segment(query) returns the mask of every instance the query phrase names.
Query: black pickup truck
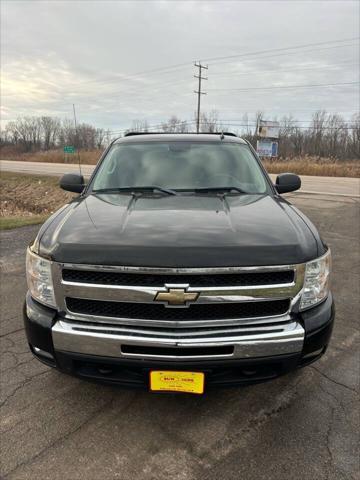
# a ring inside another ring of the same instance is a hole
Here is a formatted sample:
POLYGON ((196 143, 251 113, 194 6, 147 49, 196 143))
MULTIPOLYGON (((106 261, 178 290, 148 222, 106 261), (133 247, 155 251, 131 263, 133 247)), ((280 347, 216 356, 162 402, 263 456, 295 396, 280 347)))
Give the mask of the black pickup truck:
POLYGON ((299 176, 287 173, 279 175, 274 186, 251 145, 232 134, 131 134, 113 142, 104 153, 86 186, 82 175, 68 174, 60 180, 60 187, 80 195, 49 218, 27 250, 27 276, 29 289, 24 306, 24 319, 30 349, 39 360, 64 372, 88 379, 157 391, 181 391, 201 394, 208 387, 253 383, 270 379, 317 360, 326 351, 334 321, 334 303, 329 287, 331 253, 314 226, 303 214, 280 195, 301 188, 299 176))

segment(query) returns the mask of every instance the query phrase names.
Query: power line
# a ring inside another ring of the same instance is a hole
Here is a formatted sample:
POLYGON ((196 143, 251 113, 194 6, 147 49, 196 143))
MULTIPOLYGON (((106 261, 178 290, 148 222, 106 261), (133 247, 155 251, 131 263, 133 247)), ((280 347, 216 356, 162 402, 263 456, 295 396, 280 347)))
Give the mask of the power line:
POLYGON ((240 91, 261 90, 265 90, 280 89, 287 88, 285 89, 294 88, 311 88, 324 87, 339 86, 352 85, 359 84, 360 82, 357 81, 355 82, 331 83, 327 84, 316 84, 294 85, 271 86, 267 87, 258 87, 236 88, 225 88, 213 89, 209 89, 209 91, 240 91))
POLYGON ((197 112, 196 127, 197 133, 199 133, 200 125, 200 109, 201 95, 206 95, 206 92, 202 92, 201 89, 201 84, 202 80, 207 80, 207 77, 202 77, 202 69, 208 70, 208 66, 206 66, 202 65, 200 61, 198 63, 196 62, 195 61, 194 66, 198 68, 198 75, 194 75, 195 78, 198 78, 198 90, 193 92, 196 93, 198 97, 197 104, 197 112))
POLYGON ((280 68, 276 66, 272 68, 253 70, 244 72, 232 71, 225 73, 223 71, 219 72, 212 73, 212 76, 220 77, 234 77, 254 75, 270 73, 275 71, 278 72, 284 72, 302 71, 300 72, 311 70, 330 70, 335 69, 344 65, 351 66, 359 66, 359 62, 354 62, 352 61, 340 62, 332 64, 322 65, 312 65, 306 66, 288 67, 280 68))
MULTIPOLYGON (((290 72, 295 71, 320 70, 320 71, 327 70, 333 70, 340 66, 344 65, 355 66, 359 66, 359 63, 355 63, 351 61, 349 62, 342 62, 337 64, 320 66, 315 66, 291 68, 285 68, 281 69, 277 68, 262 70, 258 71, 244 72, 232 72, 228 74, 222 72, 218 72, 213 75, 220 75, 225 78, 230 75, 232 79, 241 76, 248 76, 269 73, 276 71, 277 72, 290 72)), ((146 86, 161 90, 165 87, 172 86, 179 86, 185 84, 189 82, 188 78, 182 78, 184 79, 179 79, 175 82, 171 80, 164 82, 158 83, 157 81, 146 86)), ((135 90, 139 87, 133 85, 130 90, 135 90)), ((118 98, 117 94, 116 96, 112 96, 112 98, 118 98)), ((170 90, 168 94, 171 94, 170 90)))
MULTIPOLYGON (((106 80, 94 79, 79 82, 74 86, 95 83, 105 84, 109 83, 135 80, 139 78, 141 79, 145 76, 154 74, 155 73, 177 73, 172 71, 185 67, 190 66, 190 61, 182 63, 151 69, 128 74, 121 75, 111 79, 106 80)), ((205 59, 206 61, 211 60, 235 58, 241 58, 249 56, 256 56, 274 52, 286 51, 290 51, 289 53, 299 53, 297 52, 290 52, 293 50, 314 46, 348 42, 359 39, 359 37, 354 37, 352 38, 335 40, 299 45, 290 47, 265 50, 232 55, 228 56, 216 57, 205 59)), ((351 46, 349 45, 328 46, 328 48, 340 48, 344 46, 351 46)))
MULTIPOLYGON (((305 114, 309 112, 317 112, 321 110, 325 110, 328 115, 339 114, 341 113, 346 114, 354 115, 355 114, 359 114, 359 110, 338 110, 335 112, 328 111, 327 109, 322 106, 321 107, 304 109, 291 108, 286 112, 281 108, 280 112, 275 109, 271 115, 289 115, 305 114)), ((244 110, 244 114, 251 115, 256 115, 256 112, 250 111, 246 111, 246 108, 242 107, 237 108, 233 106, 229 108, 223 107, 219 110, 222 112, 229 112, 236 115, 239 109, 243 111, 244 110), (236 114, 234 110, 237 110, 236 114)), ((216 106, 212 107, 210 105, 209 110, 216 110, 216 106)))
MULTIPOLYGON (((288 119, 283 117, 279 120, 276 119, 276 115, 275 118, 273 115, 273 120, 282 123, 286 122, 287 123, 301 123, 299 124, 306 123, 311 124, 313 121, 313 119, 301 120, 297 120, 288 119)), ((236 124, 238 122, 244 122, 244 119, 222 119, 217 121, 221 122, 219 123, 230 122, 236 122, 232 124, 236 124)), ((245 124, 247 125, 256 125, 256 121, 250 121, 245 124)), ((333 114, 328 114, 330 117, 334 115, 337 115, 337 113, 333 114)), ((240 125, 243 126, 245 125, 240 125)))
POLYGON ((245 53, 229 55, 227 56, 221 56, 204 58, 204 61, 210 62, 218 60, 222 60, 236 58, 240 58, 250 56, 261 55, 274 52, 279 52, 292 50, 297 49, 330 44, 333 43, 341 43, 348 42, 360 39, 360 37, 353 37, 351 38, 320 42, 305 44, 289 47, 270 49, 245 53))
MULTIPOLYGON (((350 46, 351 45, 339 45, 337 46, 333 46, 316 50, 314 51, 325 50, 326 50, 330 48, 337 48, 341 47, 350 46)), ((289 52, 285 53, 272 55, 273 57, 277 57, 283 55, 290 55, 299 52, 289 52)), ((127 79, 122 79, 126 81, 129 80, 137 79, 135 77, 131 78, 130 77, 127 79)), ((162 84, 157 84, 156 86, 160 88, 162 84)), ((147 85, 152 87, 154 86, 153 82, 152 84, 147 85)), ((186 80, 182 81, 176 83, 184 83, 186 80)), ((271 55, 269 55, 265 58, 271 58, 271 55)), ((170 66, 168 69, 176 67, 174 66, 170 66)), ((134 86, 130 88, 132 88, 136 89, 138 87, 134 86)), ((187 63, 185 64, 180 64, 185 66, 188 65, 187 63)), ((121 97, 124 95, 120 95, 117 97, 121 97)), ((306 53, 310 52, 312 50, 305 52, 306 53)), ((165 69, 158 69, 159 71, 165 69)), ((253 62, 256 59, 252 59, 253 62)), ((113 96, 112 96, 112 98, 117 98, 113 96)), ((101 83, 100 81, 97 83, 101 83)), ((171 92, 168 93, 171 94, 171 92)))
MULTIPOLYGON (((353 37, 345 39, 332 40, 321 42, 299 45, 291 47, 282 48, 265 50, 264 51, 250 52, 228 56, 222 57, 215 57, 204 59, 207 61, 217 59, 223 59, 241 57, 252 56, 261 55, 259 54, 269 53, 287 50, 291 50, 310 47, 315 46, 331 44, 336 43, 342 43, 357 40, 359 40, 360 37, 353 37)), ((185 62, 183 63, 175 64, 165 67, 161 67, 153 69, 140 71, 135 73, 125 75, 128 80, 133 80, 137 77, 142 77, 143 75, 147 75, 155 73, 163 73, 167 71, 175 70, 190 65, 190 62, 185 62)), ((95 79, 84 82, 80 82, 81 84, 86 83, 99 82, 95 79)), ((120 78, 115 78, 109 82, 125 80, 120 78)), ((340 48, 343 45, 339 45, 340 48)))
POLYGON ((101 84, 123 81, 132 81, 138 79, 136 78, 141 78, 145 75, 150 75, 156 73, 177 73, 172 71, 186 66, 190 67, 190 61, 185 63, 170 65, 166 67, 161 67, 157 68, 134 73, 126 74, 120 74, 120 77, 109 79, 104 81, 100 79, 93 79, 85 81, 80 82, 76 85, 80 85, 94 83, 103 83, 101 84))
MULTIPOLYGON (((340 45, 304 50, 286 52, 284 53, 278 53, 271 55, 265 55, 257 57, 251 58, 246 58, 241 60, 241 64, 252 62, 257 62, 262 59, 268 60, 275 57, 279 57, 292 55, 297 54, 295 55, 306 54, 315 52, 319 52, 326 51, 332 49, 350 47, 359 45, 355 42, 354 44, 340 45)), ((215 67, 220 65, 221 66, 232 62, 228 60, 222 62, 218 62, 214 64, 210 62, 210 66, 215 67)))
MULTIPOLYGON (((239 123, 233 119, 233 121, 217 119, 217 124, 220 126, 243 127, 255 127, 257 122, 239 123)), ((337 126, 327 126, 317 127, 317 130, 354 130, 358 128, 358 127, 349 126, 347 121, 345 125, 337 126)), ((110 135, 113 136, 119 135, 131 130, 131 128, 126 129, 113 131, 109 131, 110 135)), ((150 134, 152 129, 158 129, 163 127, 163 123, 154 125, 148 125, 147 128, 148 133, 150 134)), ((306 126, 302 126, 294 125, 293 128, 298 129, 312 130, 312 125, 306 126)), ((188 126, 196 124, 197 128, 197 120, 184 120, 188 126)), ((209 123, 200 121, 198 125, 206 125, 209 123)), ((286 128, 286 126, 281 126, 280 124, 280 128, 286 128)), ((293 122, 305 122, 297 120, 293 122)), ((311 122, 313 120, 306 120, 306 122, 311 122)), ((173 133, 172 131, 167 133, 173 133)), ((281 125, 281 119, 280 122, 281 125)))
MULTIPOLYGON (((225 78, 229 76, 232 78, 236 78, 242 76, 251 76, 261 74, 261 75, 273 72, 287 72, 300 71, 317 70, 321 71, 326 70, 333 70, 342 65, 359 66, 359 63, 355 63, 351 61, 349 62, 341 62, 336 64, 319 66, 314 65, 306 67, 286 68, 275 68, 263 70, 263 69, 257 71, 239 72, 234 71, 229 73, 219 72, 211 73, 219 79, 219 75, 225 78)), ((159 89, 163 89, 163 87, 181 85, 189 82, 189 78, 183 78, 175 82, 171 80, 159 83, 155 82, 147 85, 147 87, 154 87, 159 89)), ((19 97, 19 93, 2 94, 4 98, 19 97)), ((131 90, 132 91, 138 89, 138 86, 127 87, 127 91, 131 90)), ((122 97, 123 95, 111 96, 111 99, 122 97)), ((58 95, 64 95, 60 92, 57 92, 58 95)), ((113 95, 110 91, 108 95, 113 95)), ((23 96, 28 96, 24 92, 23 96)), ((80 100, 78 96, 76 100, 80 100)), ((170 91, 169 94, 173 94, 170 91)))
MULTIPOLYGON (((301 52, 297 51, 292 51, 284 53, 279 53, 272 55, 268 55, 265 57, 259 57, 269 59, 274 57, 285 56, 301 53, 309 53, 331 49, 336 48, 340 48, 352 46, 353 45, 335 45, 337 46, 332 46, 318 49, 314 49, 301 52)), ((129 75, 127 75, 126 78, 119 78, 112 80, 105 81, 97 80, 88 81, 98 83, 101 85, 105 85, 109 83, 119 82, 124 82, 138 80, 143 80, 143 78, 129 75)), ((245 59, 246 62, 251 61, 253 62, 257 60, 255 56, 255 58, 245 59)), ((216 64, 211 64, 215 66, 223 63, 230 63, 227 61, 223 62, 219 62, 216 64)), ((154 83, 146 85, 149 87, 153 87, 154 83)), ((129 87, 136 90, 137 86, 133 85, 135 86, 129 87)), ((186 63, 182 66, 189 66, 189 63, 186 63)), ((166 73, 178 73, 170 71, 166 73)), ((164 70, 168 67, 164 67, 164 68, 160 70, 164 70)), ((168 69, 175 68, 170 66, 168 69)), ((76 85, 83 85, 80 83, 76 85)))
MULTIPOLYGON (((337 126, 333 127, 329 126, 316 127, 316 130, 354 130, 358 128, 359 127, 353 127, 346 125, 340 125, 342 126, 337 126)), ((227 123, 220 120, 217 122, 221 125, 226 126, 247 127, 257 127, 256 123, 249 124, 227 123)), ((297 125, 292 127, 292 128, 299 129, 311 130, 313 126, 297 126, 297 125)), ((281 126, 280 124, 280 131, 281 129, 282 128, 286 128, 286 126, 281 126)))

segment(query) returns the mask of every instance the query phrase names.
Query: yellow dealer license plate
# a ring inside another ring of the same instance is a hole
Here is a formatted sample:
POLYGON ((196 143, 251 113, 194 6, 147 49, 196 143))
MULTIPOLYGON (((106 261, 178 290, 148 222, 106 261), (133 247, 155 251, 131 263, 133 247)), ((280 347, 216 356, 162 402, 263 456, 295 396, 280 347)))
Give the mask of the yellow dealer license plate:
POLYGON ((184 392, 196 394, 200 394, 204 393, 204 373, 200 372, 176 371, 150 371, 150 391, 184 392))

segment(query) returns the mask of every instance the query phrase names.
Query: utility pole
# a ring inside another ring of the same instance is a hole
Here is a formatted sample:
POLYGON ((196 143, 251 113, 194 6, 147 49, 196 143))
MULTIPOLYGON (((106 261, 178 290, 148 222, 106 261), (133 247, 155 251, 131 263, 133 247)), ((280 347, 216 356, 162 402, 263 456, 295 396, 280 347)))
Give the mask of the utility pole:
POLYGON ((198 78, 198 90, 193 92, 198 95, 197 109, 196 128, 197 133, 199 133, 200 127, 200 103, 201 95, 206 95, 206 92, 202 92, 201 89, 201 84, 202 80, 207 80, 207 77, 202 77, 202 69, 208 70, 208 66, 206 66, 202 65, 200 61, 194 63, 194 66, 198 68, 198 75, 194 75, 195 78, 198 78))

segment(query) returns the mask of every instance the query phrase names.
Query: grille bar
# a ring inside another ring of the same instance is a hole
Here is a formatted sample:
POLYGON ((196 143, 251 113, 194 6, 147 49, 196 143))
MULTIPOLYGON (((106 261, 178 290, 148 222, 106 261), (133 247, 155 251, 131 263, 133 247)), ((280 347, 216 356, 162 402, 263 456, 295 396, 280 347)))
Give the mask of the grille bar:
POLYGON ((78 314, 95 316, 153 320, 182 321, 211 320, 238 318, 271 317, 272 316, 284 315, 289 309, 290 300, 282 300, 218 304, 195 304, 191 305, 187 308, 175 308, 169 309, 160 304, 148 304, 124 302, 117 302, 72 298, 66 297, 66 304, 69 311, 78 314))
POLYGON ((230 337, 240 337, 244 335, 274 333, 280 332, 292 322, 290 317, 286 317, 284 322, 274 324, 270 323, 257 325, 248 325, 214 326, 202 328, 195 327, 178 329, 171 326, 166 327, 149 326, 143 327, 136 325, 135 327, 127 325, 108 323, 99 324, 98 322, 92 323, 76 322, 72 321, 72 329, 75 331, 84 332, 105 333, 115 335, 121 335, 131 337, 135 340, 137 337, 148 338, 159 338, 183 341, 189 338, 194 340, 206 338, 207 339, 217 338, 225 336, 230 337))
POLYGON ((142 274, 117 272, 82 270, 78 270, 66 268, 62 272, 62 277, 64 281, 69 282, 90 284, 135 286, 162 287, 166 284, 188 284, 194 287, 254 286, 259 285, 276 285, 289 284, 294 281, 294 270, 238 273, 220 274, 195 274, 190 275, 184 274, 179 275, 163 274, 142 274))

